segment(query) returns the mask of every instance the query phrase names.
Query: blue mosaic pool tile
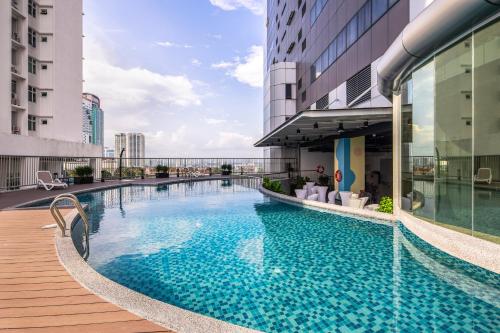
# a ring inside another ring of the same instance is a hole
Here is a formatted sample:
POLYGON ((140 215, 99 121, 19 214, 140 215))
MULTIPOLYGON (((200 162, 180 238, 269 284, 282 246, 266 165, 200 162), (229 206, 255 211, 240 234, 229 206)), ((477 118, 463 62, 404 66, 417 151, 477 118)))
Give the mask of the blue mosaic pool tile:
POLYGON ((297 207, 267 199, 255 190, 236 185, 222 187, 219 182, 205 182, 192 185, 167 186, 153 191, 143 188, 131 188, 120 194, 113 190, 81 197, 91 206, 92 237, 89 264, 108 278, 156 299, 193 311, 239 325, 269 332, 498 332, 500 325, 500 276, 452 257, 428 245, 402 226, 384 225, 297 207))

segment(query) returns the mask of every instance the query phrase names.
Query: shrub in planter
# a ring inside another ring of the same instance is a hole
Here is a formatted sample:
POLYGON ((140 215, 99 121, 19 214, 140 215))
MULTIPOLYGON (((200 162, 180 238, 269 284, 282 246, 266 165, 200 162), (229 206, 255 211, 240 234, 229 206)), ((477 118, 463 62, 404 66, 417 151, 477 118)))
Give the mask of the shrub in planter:
POLYGON ((157 165, 156 168, 156 172, 155 174, 156 178, 169 178, 169 167, 167 166, 157 165))
POLYGON ((263 180, 262 186, 266 189, 277 193, 283 193, 281 182, 278 180, 270 180, 269 178, 265 177, 263 180))
POLYGON ((318 178, 318 183, 322 186, 328 186, 329 178, 327 175, 321 174, 318 178))
POLYGON ((231 175, 232 171, 232 165, 230 164, 223 164, 221 167, 222 173, 221 171, 222 175, 231 175))
POLYGON ((380 201, 379 206, 380 207, 376 210, 379 212, 387 213, 392 214, 393 212, 393 201, 391 197, 387 196, 383 196, 380 201))
POLYGON ((94 179, 93 174, 93 168, 89 166, 79 166, 75 168, 73 172, 74 176, 74 184, 89 184, 93 183, 94 179))

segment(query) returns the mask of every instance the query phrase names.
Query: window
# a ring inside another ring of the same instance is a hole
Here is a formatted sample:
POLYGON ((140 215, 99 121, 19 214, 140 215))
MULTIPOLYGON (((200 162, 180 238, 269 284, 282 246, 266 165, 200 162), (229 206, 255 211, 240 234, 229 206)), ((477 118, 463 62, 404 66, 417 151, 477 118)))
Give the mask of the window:
POLYGON ((328 67, 329 66, 328 61, 328 47, 323 54, 321 56, 321 64, 322 72, 324 72, 328 67))
POLYGON ((295 42, 292 42, 289 46, 289 48, 287 50, 287 54, 289 54, 293 51, 295 44, 295 42))
POLYGON ((41 97, 47 97, 48 95, 49 94, 45 91, 43 92, 41 92, 41 97))
POLYGON ((328 0, 317 0, 313 5, 311 9, 310 15, 310 19, 311 25, 312 26, 320 15, 328 0))
POLYGON ((335 61, 337 57, 337 52, 336 47, 337 49, 337 43, 336 38, 329 46, 329 62, 328 60, 329 65, 332 65, 335 61))
POLYGON ((359 11, 357 17, 358 15, 358 36, 360 36, 371 27, 371 7, 370 2, 367 2, 359 11))
POLYGON ((297 41, 298 39, 299 43, 302 38, 302 29, 300 29, 297 36, 297 41))
POLYGON ((29 85, 28 88, 28 101, 34 103, 36 103, 36 96, 37 90, 36 88, 29 85))
POLYGON ((306 49, 307 45, 306 40, 305 38, 302 43, 302 47, 301 45, 302 49, 302 52, 306 49))
POLYGON ((304 2, 304 4, 302 8, 302 16, 303 18, 306 12, 306 2, 304 2))
POLYGON ((32 17, 36 17, 37 8, 36 2, 35 4, 34 0, 28 0, 28 14, 32 16, 32 17))
POLYGON ((346 28, 347 46, 347 48, 352 45, 356 41, 358 36, 357 33, 357 16, 354 16, 348 24, 346 28))
POLYGON ((44 8, 45 9, 41 9, 40 12, 41 15, 47 15, 48 14, 48 10, 44 8))
POLYGON ((43 125, 47 125, 48 123, 49 122, 45 119, 41 121, 42 126, 43 125))
POLYGON ((304 102, 305 102, 307 97, 306 96, 306 91, 304 90, 301 95, 301 101, 304 102))
POLYGON ((292 84, 285 84, 285 99, 292 99, 292 84))
POLYGON ((36 117, 32 115, 28 115, 28 130, 31 131, 36 131, 36 117))
POLYGON ((28 72, 34 74, 36 74, 36 65, 37 61, 33 57, 29 56, 28 57, 28 72))
POLYGON ((48 40, 47 36, 42 36, 41 38, 41 42, 47 42, 48 40))
POLYGON ((297 89, 300 90, 301 90, 302 86, 302 79, 301 77, 298 81, 297 85, 297 89))
POLYGON ((41 67, 42 70, 47 70, 48 68, 49 67, 45 64, 42 64, 41 67))
POLYGON ((302 3, 302 0, 298 0, 298 3, 297 8, 301 8, 300 7, 302 3))
POLYGON ((36 31, 31 28, 28 28, 28 41, 29 45, 30 45, 35 48, 36 46, 36 31))
POLYGON ((286 35, 286 30, 285 30, 282 36, 281 41, 283 41, 286 35))
POLYGON ((346 48, 346 31, 345 29, 341 31, 337 37, 337 58, 339 57, 345 52, 346 48))
POLYGON ((378 19, 384 15, 388 8, 388 0, 372 0, 372 23, 375 23, 378 19))

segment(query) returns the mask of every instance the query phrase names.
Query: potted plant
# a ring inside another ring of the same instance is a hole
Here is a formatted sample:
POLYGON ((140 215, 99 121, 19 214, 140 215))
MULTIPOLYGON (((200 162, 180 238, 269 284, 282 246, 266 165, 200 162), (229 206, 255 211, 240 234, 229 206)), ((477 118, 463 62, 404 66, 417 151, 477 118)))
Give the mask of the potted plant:
POLYGON ((89 184, 93 183, 94 179, 93 174, 93 169, 92 167, 87 165, 88 166, 79 166, 75 168, 73 172, 74 176, 74 184, 89 184))
POLYGON ((156 167, 156 172, 155 174, 156 178, 169 178, 169 170, 168 166, 158 165, 156 167))
POLYGON ((222 175, 231 175, 232 171, 232 165, 230 164, 222 164, 221 168, 222 172, 222 175))
POLYGON ((141 175, 141 179, 145 179, 145 172, 144 168, 141 168, 140 171, 141 175))
POLYGON ((376 210, 379 212, 387 213, 392 214, 393 212, 393 201, 391 197, 387 196, 383 196, 380 201, 379 206, 380 207, 376 210))

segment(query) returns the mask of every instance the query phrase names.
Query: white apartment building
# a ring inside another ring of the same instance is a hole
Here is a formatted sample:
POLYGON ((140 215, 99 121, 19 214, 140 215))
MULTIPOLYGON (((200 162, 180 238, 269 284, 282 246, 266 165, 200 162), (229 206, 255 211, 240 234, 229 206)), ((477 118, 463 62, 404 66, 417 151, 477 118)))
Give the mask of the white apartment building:
POLYGON ((102 156, 102 146, 82 143, 82 0, 1 0, 0 6, 0 72, 0 155, 72 156, 102 156))
POLYGON ((129 167, 140 167, 144 166, 144 160, 132 160, 135 159, 145 159, 145 136, 141 133, 119 133, 115 135, 115 157, 119 158, 121 153, 122 149, 126 149, 122 157, 125 158, 123 165, 129 167))

